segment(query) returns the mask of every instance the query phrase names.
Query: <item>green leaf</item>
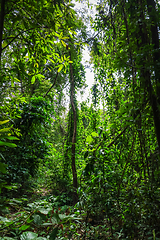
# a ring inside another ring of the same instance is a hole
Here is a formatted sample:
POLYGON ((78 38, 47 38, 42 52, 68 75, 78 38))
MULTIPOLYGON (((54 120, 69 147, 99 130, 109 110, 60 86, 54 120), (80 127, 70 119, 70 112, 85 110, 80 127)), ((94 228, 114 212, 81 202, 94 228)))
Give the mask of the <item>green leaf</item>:
POLYGON ((66 47, 66 43, 65 42, 61 40, 62 45, 65 47, 66 47))
MULTIPOLYGON (((25 222, 30 223, 34 220, 30 219, 29 219, 25 222)), ((28 200, 27 199, 27 201, 28 201, 28 200)))
POLYGON ((36 76, 33 76, 31 80, 31 84, 34 84, 36 79, 36 76))
POLYGON ((40 215, 36 214, 34 214, 33 219, 34 219, 34 223, 38 225, 42 224, 42 219, 40 215))
POLYGON ((43 237, 39 237, 35 239, 38 240, 36 239, 40 240, 47 240, 47 238, 43 237))
POLYGON ((52 208, 45 208, 39 207, 37 210, 43 214, 47 215, 51 210, 52 212, 52 208))
POLYGON ((29 232, 24 232, 20 235, 20 239, 23 240, 30 240, 35 238, 39 236, 38 235, 37 233, 31 232, 27 231, 29 232))
POLYGON ((8 44, 5 40, 4 40, 2 44, 2 49, 6 47, 8 44))
POLYGON ((14 87, 14 78, 12 76, 11 81, 11 87, 14 87))
POLYGON ((0 134, 2 132, 6 132, 10 131, 10 128, 2 128, 4 129, 0 129, 0 134))
POLYGON ((13 189, 13 186, 10 186, 8 185, 4 187, 7 189, 11 189, 9 190, 13 189))
POLYGON ((39 78, 37 79, 44 79, 46 77, 41 74, 40 74, 35 75, 39 78))
POLYGON ((51 223, 44 223, 41 225, 46 226, 53 226, 53 224, 51 223))
POLYGON ((68 221, 80 220, 83 219, 75 216, 76 215, 71 215, 59 214, 59 216, 63 223, 67 222, 68 221))
POLYGON ((6 166, 8 165, 5 164, 0 162, 0 172, 4 173, 5 175, 6 171, 6 166))
POLYGON ((17 145, 16 144, 4 142, 0 141, 0 146, 4 146, 13 147, 17 147, 17 145))
POLYGON ((14 202, 18 204, 21 204, 23 202, 21 200, 13 199, 11 199, 11 203, 14 202))
POLYGON ((0 223, 4 223, 4 224, 9 222, 11 221, 7 218, 0 216, 0 223))
POLYGON ((94 139, 90 136, 87 136, 86 141, 89 145, 93 140, 94 139))
POLYGON ((58 227, 56 227, 52 232, 49 239, 51 240, 55 240, 58 232, 58 227))
POLYGON ((63 68, 63 64, 61 64, 58 69, 58 71, 59 73, 62 69, 63 68))
POLYGON ((23 231, 29 228, 31 226, 29 225, 23 225, 18 229, 23 231))
POLYGON ((6 137, 7 139, 12 140, 19 140, 19 138, 12 136, 8 136, 10 137, 6 137))
POLYGON ((90 134, 94 137, 98 137, 99 135, 97 134, 99 133, 93 132, 90 134))
POLYGON ((8 120, 3 120, 5 121, 0 121, 0 125, 4 124, 10 121, 8 120))
POLYGON ((4 238, 0 237, 0 240, 15 240, 15 238, 7 237, 2 237, 4 238))
POLYGON ((53 224, 59 224, 59 223, 61 220, 58 214, 56 213, 54 213, 51 220, 53 224))
POLYGON ((5 160, 4 156, 0 153, 0 158, 1 156, 0 160, 2 158, 4 160, 5 160))

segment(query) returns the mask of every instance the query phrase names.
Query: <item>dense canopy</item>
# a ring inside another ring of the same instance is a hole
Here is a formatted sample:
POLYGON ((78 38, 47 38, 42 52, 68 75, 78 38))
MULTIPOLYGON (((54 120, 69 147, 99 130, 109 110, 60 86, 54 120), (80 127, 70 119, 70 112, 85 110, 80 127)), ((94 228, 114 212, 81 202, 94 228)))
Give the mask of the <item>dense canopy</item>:
POLYGON ((49 240, 60 239, 122 239, 147 239, 160 240, 160 46, 160 5, 158 0, 103 0, 99 1, 43 0, 0 0, 0 194, 0 239, 8 240, 13 239, 27 240, 34 239, 49 240), (86 67, 82 63, 87 48, 91 58, 87 64, 94 73, 93 83, 87 98, 83 98, 87 91, 86 67))

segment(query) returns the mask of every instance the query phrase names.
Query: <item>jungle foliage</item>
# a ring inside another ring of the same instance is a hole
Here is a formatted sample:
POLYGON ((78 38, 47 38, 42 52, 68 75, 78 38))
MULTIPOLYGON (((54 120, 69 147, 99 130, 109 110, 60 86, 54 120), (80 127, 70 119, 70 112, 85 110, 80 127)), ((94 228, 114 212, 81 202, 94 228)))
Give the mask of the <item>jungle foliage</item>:
MULTIPOLYGON (((95 2, 94 10, 96 15, 83 15, 83 9, 76 12, 72 1, 66 0, 15 1, 9 0, 0 0, 0 7, 0 183, 0 239, 8 240, 13 239, 27 240, 34 239, 80 239, 133 239, 160 239, 160 107, 160 50, 159 45, 160 9, 159 0, 104 0, 95 2), (82 63, 84 45, 89 49, 91 58, 90 62, 94 72, 94 81, 89 98, 79 102, 78 94, 84 94, 86 89, 85 68, 82 63)), ((94 7, 87 1, 87 6, 84 10, 94 7)))

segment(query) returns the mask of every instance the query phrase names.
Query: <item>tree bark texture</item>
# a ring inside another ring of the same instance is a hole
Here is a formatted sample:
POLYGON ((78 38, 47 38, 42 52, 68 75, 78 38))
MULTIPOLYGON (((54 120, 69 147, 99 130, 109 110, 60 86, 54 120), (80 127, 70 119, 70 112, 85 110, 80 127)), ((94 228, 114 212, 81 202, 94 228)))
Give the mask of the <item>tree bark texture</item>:
POLYGON ((1 62, 2 48, 2 41, 3 31, 4 25, 5 11, 5 0, 1 0, 1 4, 0 17, 0 64, 1 62))
MULTIPOLYGON (((73 116, 73 127, 72 144, 72 151, 71 155, 72 165, 73 184, 74 192, 73 201, 75 204, 78 200, 77 190, 78 186, 77 178, 76 165, 75 161, 76 145, 77 126, 77 118, 76 109, 74 101, 74 97, 75 87, 74 81, 73 70, 72 63, 70 63, 70 78, 71 90, 71 94, 70 99, 72 108, 73 116)), ((71 50, 70 52, 70 62, 71 60, 71 50)))
MULTIPOLYGON (((152 81, 151 80, 151 74, 149 70, 145 69, 141 69, 141 75, 144 82, 144 85, 147 90, 150 103, 151 107, 152 107, 153 117, 155 127, 155 131, 159 148, 160 151, 160 110, 159 108, 160 104, 159 99, 160 95, 160 85, 159 87, 160 81, 160 70, 156 67, 159 65, 157 65, 160 60, 159 55, 159 41, 157 23, 154 14, 156 13, 154 0, 147 0, 147 6, 149 15, 151 22, 151 26, 152 44, 154 45, 153 58, 153 62, 155 74, 156 89, 154 90, 152 81)), ((142 1, 140 0, 141 6, 141 16, 143 24, 142 29, 143 27, 143 31, 140 30, 139 35, 141 39, 141 46, 138 46, 143 48, 143 46, 147 45, 149 41, 148 40, 147 27, 146 27, 144 14, 143 12, 142 1)), ((145 62, 149 61, 150 56, 148 54, 148 58, 144 57, 140 60, 143 62, 143 66, 145 66, 145 62)), ((144 90, 145 93, 145 88, 144 90)))
POLYGON ((160 103, 160 64, 159 66, 160 61, 160 57, 159 40, 158 25, 159 17, 157 12, 156 11, 156 5, 154 0, 147 0, 147 7, 150 20, 151 24, 151 33, 153 48, 153 62, 155 74, 156 88, 156 93, 158 101, 159 105, 160 103))

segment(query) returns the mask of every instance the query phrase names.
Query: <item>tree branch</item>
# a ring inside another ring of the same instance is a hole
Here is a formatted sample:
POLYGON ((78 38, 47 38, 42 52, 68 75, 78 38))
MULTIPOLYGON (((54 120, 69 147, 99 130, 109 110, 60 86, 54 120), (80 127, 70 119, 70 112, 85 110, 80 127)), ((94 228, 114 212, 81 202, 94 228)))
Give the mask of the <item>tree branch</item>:
POLYGON ((30 29, 22 31, 14 37, 12 39, 3 49, 2 47, 2 51, 8 47, 14 40, 24 33, 25 33, 31 30, 34 30, 36 28, 30 28, 30 29))
MULTIPOLYGON (((111 143, 107 145, 107 148, 111 147, 120 136, 125 132, 128 127, 128 124, 122 131, 122 132, 117 135, 111 143)), ((104 141, 103 139, 98 145, 94 151, 94 152, 98 150, 98 149, 104 141)))
POLYGON ((55 85, 57 80, 58 74, 58 70, 53 84, 52 85, 44 95, 43 97, 45 98, 51 90, 55 85))

